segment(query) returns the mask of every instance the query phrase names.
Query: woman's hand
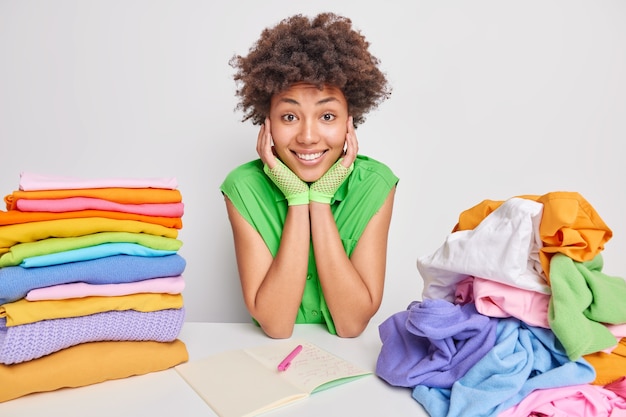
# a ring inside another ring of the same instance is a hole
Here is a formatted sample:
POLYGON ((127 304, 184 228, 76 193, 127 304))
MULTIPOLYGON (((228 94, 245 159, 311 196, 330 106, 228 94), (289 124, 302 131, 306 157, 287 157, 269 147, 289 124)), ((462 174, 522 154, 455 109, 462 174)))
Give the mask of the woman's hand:
POLYGON ((275 155, 273 146, 271 133, 270 122, 269 118, 266 118, 264 124, 260 128, 258 136, 256 150, 262 161, 268 168, 272 169, 276 166, 277 160, 275 155))
POLYGON ((271 132, 268 119, 267 117, 265 123, 260 129, 257 142, 257 152, 264 164, 264 172, 283 193, 287 200, 289 206, 296 205, 305 205, 309 203, 309 186, 274 155, 272 143, 271 132))
POLYGON ((342 165, 347 168, 354 162, 358 153, 358 143, 353 123, 353 117, 349 116, 347 123, 346 147, 343 158, 342 165))
POLYGON ((326 204, 330 204, 336 192, 352 171, 358 150, 358 144, 352 121, 352 117, 348 117, 348 131, 346 134, 346 148, 344 152, 344 156, 337 161, 324 175, 310 186, 310 193, 309 197, 310 201, 326 204))

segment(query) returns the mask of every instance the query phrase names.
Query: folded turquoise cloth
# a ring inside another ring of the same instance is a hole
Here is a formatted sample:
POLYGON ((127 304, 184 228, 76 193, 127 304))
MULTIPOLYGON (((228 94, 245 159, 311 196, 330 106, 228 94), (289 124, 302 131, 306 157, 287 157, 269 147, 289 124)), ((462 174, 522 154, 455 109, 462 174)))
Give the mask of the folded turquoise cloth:
POLYGON ((25 268, 48 266, 80 261, 96 259, 116 255, 126 255, 152 257, 171 255, 178 251, 154 249, 138 244, 125 242, 117 242, 115 243, 106 243, 93 246, 37 256, 26 258, 18 265, 25 268))

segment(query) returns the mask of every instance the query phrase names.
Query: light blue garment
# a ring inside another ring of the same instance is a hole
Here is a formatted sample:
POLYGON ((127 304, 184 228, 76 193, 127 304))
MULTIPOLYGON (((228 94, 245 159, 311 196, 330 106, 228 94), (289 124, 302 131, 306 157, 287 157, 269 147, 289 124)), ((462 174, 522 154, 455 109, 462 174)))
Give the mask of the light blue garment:
POLYGON ((595 379, 595 370, 585 359, 571 361, 551 330, 530 326, 514 318, 500 319, 498 324, 496 344, 492 350, 475 365, 449 389, 429 388, 420 384, 414 388, 412 396, 424 407, 431 417, 486 417, 495 416, 518 403, 535 389, 542 389, 589 383, 595 379))
POLYGON ((36 256, 30 257, 23 259, 19 266, 26 268, 37 267, 41 267, 81 261, 97 259, 117 255, 127 255, 148 257, 165 256, 175 254, 177 251, 153 249, 136 243, 119 242, 107 243, 76 249, 36 256))
POLYGON ((186 260, 178 254, 158 257, 149 257, 118 255, 98 259, 34 268, 24 268, 17 266, 0 268, 0 305, 24 298, 31 289, 76 282, 84 282, 92 284, 111 284, 140 281, 146 279, 177 276, 182 274, 186 266, 186 260))

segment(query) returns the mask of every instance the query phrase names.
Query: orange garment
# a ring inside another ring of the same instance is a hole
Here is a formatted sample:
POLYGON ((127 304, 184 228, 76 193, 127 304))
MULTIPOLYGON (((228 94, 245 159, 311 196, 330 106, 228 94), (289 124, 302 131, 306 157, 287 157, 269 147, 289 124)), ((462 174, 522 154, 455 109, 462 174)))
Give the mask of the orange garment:
POLYGON ((125 219, 157 224, 178 229, 182 229, 182 219, 179 217, 165 217, 145 215, 125 212, 98 210, 85 210, 66 212, 24 212, 16 210, 7 211, 0 211, 0 226, 19 224, 33 222, 77 218, 97 217, 115 219, 125 219))
POLYGON ((172 342, 140 341, 114 341, 93 342, 76 345, 34 360, 11 365, 0 365, 0 403, 37 392, 46 392, 68 387, 80 387, 107 381, 164 370, 175 366, 188 360, 187 348, 181 340, 177 339, 172 342))
POLYGON ((596 372, 596 379, 591 383, 595 385, 601 385, 603 386, 616 381, 623 377, 626 377, 626 338, 622 338, 614 349, 610 353, 598 352, 582 356, 592 365, 596 372))
MULTIPOLYGON (((533 200, 543 204, 543 211, 539 231, 543 246, 540 250, 539 256, 542 267, 547 278, 549 278, 550 259, 554 253, 562 253, 576 261, 583 262, 593 259, 597 254, 603 250, 606 243, 612 236, 612 231, 600 217, 593 207, 577 192, 551 192, 541 196, 533 195, 522 195, 517 197, 533 200)), ((458 223, 453 227, 453 232, 464 230, 472 230, 487 216, 501 205, 505 201, 486 200, 460 214, 458 223)))
POLYGON ((121 232, 144 233, 173 238, 178 237, 178 229, 165 227, 161 225, 133 220, 98 218, 83 218, 63 219, 24 223, 0 227, 0 254, 8 252, 10 247, 16 244, 36 241, 52 237, 76 237, 101 232, 121 232))
POLYGON ((78 189, 56 190, 28 191, 18 190, 4 197, 7 210, 15 210, 17 199, 56 199, 74 197, 84 197, 97 198, 125 204, 164 203, 177 203, 182 202, 182 195, 179 190, 144 188, 137 189, 121 188, 100 188, 96 189, 78 189))
POLYGON ((149 312, 167 309, 179 309, 183 307, 183 299, 182 294, 156 293, 138 293, 120 296, 92 296, 79 298, 52 300, 29 301, 23 298, 13 302, 0 305, 0 318, 6 318, 6 326, 8 327, 32 323, 44 320, 85 316, 102 312, 133 310, 143 312, 149 312))

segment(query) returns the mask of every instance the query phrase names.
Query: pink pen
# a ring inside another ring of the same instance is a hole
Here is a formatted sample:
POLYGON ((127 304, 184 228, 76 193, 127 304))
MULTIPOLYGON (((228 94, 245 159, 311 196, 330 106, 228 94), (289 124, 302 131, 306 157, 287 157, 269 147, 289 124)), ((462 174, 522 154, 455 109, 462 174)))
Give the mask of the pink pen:
POLYGON ((285 371, 290 365, 292 360, 302 351, 303 347, 302 345, 299 345, 292 351, 282 360, 278 366, 278 370, 281 371, 285 371))

